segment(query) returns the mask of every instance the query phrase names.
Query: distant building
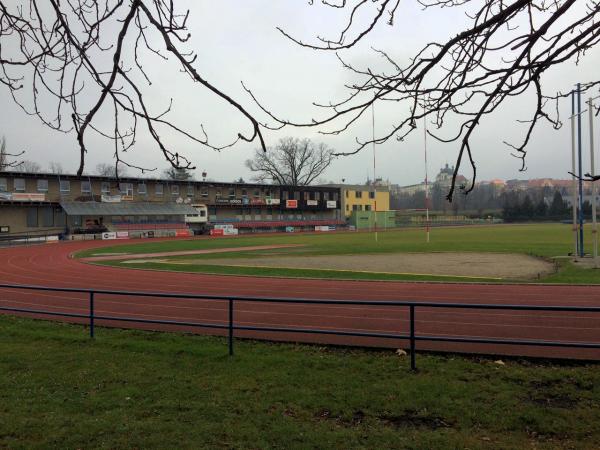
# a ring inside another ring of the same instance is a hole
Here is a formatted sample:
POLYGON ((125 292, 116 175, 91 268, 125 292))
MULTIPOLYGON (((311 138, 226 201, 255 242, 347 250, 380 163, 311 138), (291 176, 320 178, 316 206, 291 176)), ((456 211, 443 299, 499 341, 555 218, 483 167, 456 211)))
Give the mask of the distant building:
POLYGON ((341 210, 346 218, 350 217, 352 211, 387 211, 390 209, 390 188, 386 185, 354 185, 336 184, 334 185, 326 185, 329 187, 335 187, 340 189, 340 196, 341 200, 340 204, 341 210))
POLYGON ((209 181, 153 179, 127 177, 81 176, 64 174, 0 172, 0 236, 19 233, 76 234, 93 234, 99 232, 126 232, 136 237, 150 230, 154 237, 167 231, 183 234, 196 226, 196 215, 204 214, 203 220, 208 226, 231 224, 242 232, 262 230, 284 230, 293 226, 296 230, 314 230, 316 226, 332 226, 344 224, 340 210, 340 189, 333 187, 301 186, 281 186, 239 182, 233 183, 209 181))

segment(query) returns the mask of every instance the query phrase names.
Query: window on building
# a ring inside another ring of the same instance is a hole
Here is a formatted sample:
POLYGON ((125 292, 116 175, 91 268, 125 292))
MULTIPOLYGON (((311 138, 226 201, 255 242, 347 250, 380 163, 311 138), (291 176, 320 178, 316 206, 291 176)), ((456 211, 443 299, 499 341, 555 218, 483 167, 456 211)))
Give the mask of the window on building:
POLYGON ((119 189, 122 195, 132 196, 133 194, 133 183, 119 183, 119 189))
POLYGON ((235 188, 229 188, 229 190, 228 195, 229 199, 234 199, 235 197, 235 188))
POLYGON ((208 188, 202 188, 201 191, 201 197, 205 198, 209 196, 208 188))
POLYGON ((271 191, 270 189, 266 189, 265 192, 265 196, 267 197, 271 197, 271 191))
POLYGON ((43 207, 45 208, 40 208, 41 224, 42 227, 53 227, 54 225, 54 208, 52 207, 43 207))
POLYGON ((143 194, 143 195, 147 194, 147 187, 145 183, 138 183, 137 190, 138 190, 138 194, 143 194))
POLYGON ((170 189, 171 189, 171 195, 176 196, 174 195, 179 195, 180 190, 179 189, 179 185, 172 185, 170 189))
POLYGON ((109 195, 110 193, 110 183, 108 182, 102 182, 101 185, 101 194, 109 195))
POLYGON ((91 193, 91 185, 90 181, 81 181, 81 193, 87 193, 87 194, 91 193))
POLYGON ((257 189, 256 188, 253 192, 253 196, 255 199, 259 199, 260 197, 260 191, 257 189))
POLYGON ((244 199, 248 198, 248 194, 246 189, 242 189, 241 194, 244 199))
POLYGON ((56 208, 54 212, 54 226, 59 227, 64 227, 66 224, 66 216, 64 212, 60 208, 56 208))
POLYGON ((365 205, 365 211, 371 211, 371 206, 369 205, 365 205))
POLYGON ((348 204, 346 204, 346 211, 349 211, 350 209, 348 204))
POLYGON ((37 179, 37 191, 40 192, 48 192, 48 180, 43 179, 39 179, 38 181, 37 179))
POLYGON ((355 191, 355 198, 362 198, 362 191, 355 191))
POLYGON ((369 193, 369 197, 370 199, 374 199, 375 197, 375 191, 370 191, 369 193))
POLYGON ((15 178, 14 181, 14 188, 16 192, 25 192, 26 187, 25 180, 26 179, 20 178, 15 178))
POLYGON ((155 185, 155 195, 158 196, 162 196, 163 194, 163 184, 158 183, 156 184, 155 185))
POLYGON ((7 178, 0 178, 0 192, 6 192, 8 191, 8 187, 7 178))
POLYGON ((66 193, 70 192, 70 181, 68 180, 60 180, 60 192, 62 193, 66 193))
POLYGON ((222 193, 221 189, 217 189, 215 193, 215 196, 217 199, 222 197, 222 193))
POLYGON ((355 211, 362 211, 362 205, 352 205, 352 210, 355 211))
POLYGON ((27 211, 27 217, 26 219, 27 227, 38 227, 38 209, 34 207, 32 208, 28 208, 27 211))
POLYGON ((191 185, 191 184, 187 186, 187 196, 189 197, 193 197, 194 195, 194 185, 191 185))
POLYGON ((312 192, 309 192, 309 198, 310 200, 314 200, 317 198, 315 198, 316 196, 314 191, 310 191, 312 192))
POLYGON ((345 192, 345 197, 348 198, 349 196, 349 192, 347 189, 345 192))

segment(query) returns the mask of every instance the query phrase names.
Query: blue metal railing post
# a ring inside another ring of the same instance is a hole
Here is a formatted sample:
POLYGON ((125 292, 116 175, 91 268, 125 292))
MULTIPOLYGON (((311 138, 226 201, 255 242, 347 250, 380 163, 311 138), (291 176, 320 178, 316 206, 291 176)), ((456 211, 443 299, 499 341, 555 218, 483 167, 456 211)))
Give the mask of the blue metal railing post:
POLYGON ((233 357, 233 304, 233 300, 229 298, 228 303, 229 306, 228 311, 228 339, 229 355, 233 357))
POLYGON ((415 338, 415 307, 416 306, 412 305, 409 307, 410 311, 410 352, 411 366, 411 370, 415 371, 416 369, 415 338))
POLYGON ((90 290, 89 297, 89 320, 90 334, 90 338, 94 339, 94 292, 90 290))

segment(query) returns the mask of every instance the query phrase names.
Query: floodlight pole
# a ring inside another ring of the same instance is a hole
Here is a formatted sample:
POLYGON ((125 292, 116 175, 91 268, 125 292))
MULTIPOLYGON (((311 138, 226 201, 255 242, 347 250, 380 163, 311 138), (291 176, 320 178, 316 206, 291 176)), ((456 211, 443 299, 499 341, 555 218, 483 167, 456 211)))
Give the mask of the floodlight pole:
POLYGON ((423 118, 424 124, 424 153, 425 175, 425 198, 426 220, 426 242, 429 243, 430 241, 430 235, 429 212, 429 193, 428 172, 427 149, 427 133, 426 120, 425 109, 423 118))
POLYGON ((575 175, 576 173, 576 152, 575 123, 575 91, 572 89, 571 96, 572 109, 571 114, 571 139, 572 161, 572 227, 574 238, 574 248, 573 255, 576 257, 579 253, 577 219, 577 179, 575 175))
POLYGON ((581 120, 581 87, 579 82, 577 85, 577 103, 578 113, 577 117, 578 137, 578 158, 579 172, 578 170, 579 178, 579 228, 579 255, 583 258, 585 253, 584 250, 583 208, 583 190, 582 147, 581 120))
MULTIPOLYGON (((594 267, 599 268, 598 253, 598 236, 597 229, 596 206, 596 184, 592 180, 592 202, 592 228, 593 244, 592 251, 593 249, 594 267)), ((593 107, 592 98, 588 98, 589 131, 590 139, 590 151, 591 175, 595 176, 594 141, 593 137, 594 132, 593 127, 593 107)))
POLYGON ((377 198, 376 175, 376 154, 375 131, 375 125, 374 100, 371 105, 372 113, 372 129, 373 151, 373 181, 374 203, 374 219, 375 237, 375 241, 378 242, 377 219, 377 198))

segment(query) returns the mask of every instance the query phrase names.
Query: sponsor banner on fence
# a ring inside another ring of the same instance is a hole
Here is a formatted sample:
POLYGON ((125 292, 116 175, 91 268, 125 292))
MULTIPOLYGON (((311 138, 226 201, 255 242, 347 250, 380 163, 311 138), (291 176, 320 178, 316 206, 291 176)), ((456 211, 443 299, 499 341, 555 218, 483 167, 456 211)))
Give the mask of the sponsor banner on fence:
POLYGON ((129 232, 127 231, 117 231, 116 234, 116 239, 129 239, 129 232))
POLYGON ((223 234, 226 235, 238 235, 239 232, 237 228, 226 228, 228 229, 223 229, 223 234))
POLYGON ((291 209, 296 209, 298 206, 298 201, 296 200, 286 200, 286 208, 291 209))
POLYGON ((337 201, 333 200, 328 200, 326 203, 326 207, 330 209, 333 209, 337 207, 337 201))
POLYGON ((266 204, 269 205, 280 205, 280 199, 271 198, 267 198, 266 200, 266 204))
POLYGON ((41 193, 13 193, 12 196, 12 200, 15 201, 41 201, 41 202, 45 201, 45 194, 41 193))
POLYGON ((177 237, 189 236, 190 235, 189 230, 176 230, 175 235, 177 237))
POLYGON ((12 194, 10 193, 0 192, 0 200, 8 200, 8 201, 12 200, 12 194))
POLYGON ((214 227, 214 229, 229 229, 234 228, 234 225, 232 224, 215 224, 214 227))
POLYGON ((293 233, 294 231, 294 227, 292 226, 287 226, 285 230, 285 231, 289 233, 293 233))
POLYGON ((103 232, 102 235, 102 239, 105 240, 110 240, 117 239, 117 234, 114 232, 103 232))
POLYGON ((112 203, 120 203, 122 198, 121 195, 108 195, 105 194, 101 195, 101 202, 112 203))
POLYGON ((222 229, 217 228, 210 230, 210 235, 213 236, 223 236, 224 234, 224 230, 222 229))
POLYGON ((307 207, 308 206, 318 206, 318 201, 316 200, 306 200, 307 207))
POLYGON ((250 202, 251 205, 264 205, 266 204, 265 200, 261 199, 251 199, 250 202))

